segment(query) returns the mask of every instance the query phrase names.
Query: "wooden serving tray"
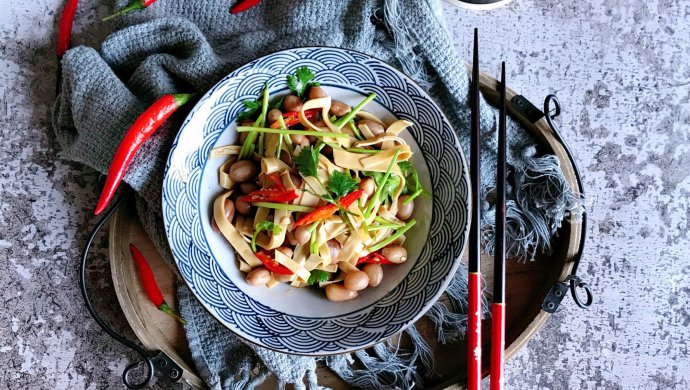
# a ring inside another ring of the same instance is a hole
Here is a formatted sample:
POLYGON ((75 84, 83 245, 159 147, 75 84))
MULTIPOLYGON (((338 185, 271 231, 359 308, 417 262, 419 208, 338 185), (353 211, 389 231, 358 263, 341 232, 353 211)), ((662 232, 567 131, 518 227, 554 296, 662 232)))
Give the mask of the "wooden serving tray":
MULTIPOLYGON (((122 309, 130 325, 146 349, 163 351, 184 370, 182 380, 197 388, 205 388, 205 384, 196 374, 182 326, 173 319, 159 311, 149 302, 142 288, 129 252, 129 243, 134 243, 149 261, 166 300, 172 307, 176 307, 175 274, 157 252, 137 218, 132 206, 125 204, 115 215, 110 227, 109 244, 110 263, 114 286, 122 309)), ((544 324, 550 315, 541 309, 541 303, 551 287, 569 275, 582 235, 582 226, 578 223, 564 224, 555 240, 553 254, 549 256, 542 255, 532 262, 508 261, 506 272, 507 315, 506 320, 506 359, 511 358, 544 324)), ((437 342, 434 324, 423 318, 415 324, 435 353, 437 379, 427 384, 433 388, 442 389, 464 389, 466 368, 466 346, 464 342, 442 345, 437 342)), ((557 155, 571 188, 578 188, 574 169, 562 145, 554 134, 544 118, 533 124, 520 115, 512 106, 511 101, 517 94, 508 88, 506 95, 508 114, 525 128, 531 131, 544 148, 557 155)), ((495 79, 485 74, 480 75, 480 87, 484 96, 492 105, 499 99, 498 83, 495 79)), ((320 385, 336 389, 344 389, 349 387, 325 366, 316 370, 320 385)), ((488 291, 492 290, 493 258, 487 255, 482 258, 482 273, 486 278, 488 291)), ((490 351, 490 318, 483 321, 483 351, 490 351)), ((484 353, 484 376, 488 375, 489 353, 484 353)), ((260 388, 275 388, 275 381, 269 379, 260 388)))

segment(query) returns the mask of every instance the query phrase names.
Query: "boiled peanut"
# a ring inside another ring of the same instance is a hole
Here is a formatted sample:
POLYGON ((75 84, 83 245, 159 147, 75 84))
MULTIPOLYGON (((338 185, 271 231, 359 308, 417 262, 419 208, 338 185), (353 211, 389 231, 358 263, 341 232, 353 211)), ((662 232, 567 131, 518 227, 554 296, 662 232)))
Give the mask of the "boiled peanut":
POLYGON ((341 247, 340 243, 336 240, 332 239, 326 242, 329 249, 331 258, 335 262, 339 255, 341 248, 341 247))
POLYGON ((365 119, 358 122, 358 125, 366 125, 375 137, 385 132, 385 130, 384 126, 377 122, 372 120, 366 119, 365 119))
POLYGON ((235 200, 235 209, 241 214, 247 216, 250 214, 251 210, 251 204, 247 202, 243 201, 238 198, 238 199, 235 200))
POLYGON ((342 285, 338 283, 333 283, 335 284, 330 284, 325 287, 326 295, 329 300, 336 302, 349 300, 354 298, 358 295, 357 291, 349 290, 342 285))
POLYGON ((282 116, 282 112, 280 110, 276 109, 271 109, 267 114, 267 120, 269 124, 271 124, 277 121, 282 116))
POLYGON ((367 273, 362 271, 353 271, 346 274, 344 281, 344 285, 346 289, 354 291, 359 291, 365 289, 369 284, 369 277, 367 273))
POLYGON ((302 105, 302 101, 301 100, 298 96, 293 95, 289 95, 284 98, 283 103, 283 108, 287 111, 297 112, 301 110, 302 105))
POLYGON ((248 273, 246 279, 247 283, 253 286, 258 286, 267 284, 270 280, 271 274, 265 267, 259 267, 254 269, 248 273))
POLYGON ((359 189, 363 190, 365 195, 366 194, 369 198, 374 193, 375 189, 375 183, 373 179, 371 178, 364 178, 359 184, 359 189))
POLYGON ((383 276, 383 268, 378 264, 368 264, 363 267, 362 271, 368 275, 369 279, 369 286, 374 287, 379 285, 382 280, 383 276))
POLYGON ((401 246, 395 245, 393 246, 389 246, 383 249, 381 253, 384 257, 390 261, 390 262, 398 264, 406 261, 407 257, 407 252, 405 248, 401 246))
POLYGON ((311 233, 308 231, 306 226, 299 226, 294 230, 294 234, 295 238, 299 244, 303 244, 308 243, 311 237, 311 233))
POLYGON ((411 216, 414 210, 414 201, 404 204, 405 200, 406 200, 410 197, 406 195, 399 197, 398 202, 398 210, 396 215, 398 219, 403 220, 408 220, 411 216))
POLYGON ((279 246, 276 250, 280 252, 284 255, 290 258, 292 258, 294 253, 293 254, 293 249, 289 248, 291 247, 282 246, 280 248, 279 246))
POLYGON ((250 160, 242 160, 234 163, 230 168, 228 175, 230 179, 234 182, 239 183, 247 181, 255 177, 259 173, 259 168, 256 163, 250 160))
POLYGON ((322 98, 328 96, 326 92, 323 88, 314 86, 311 86, 308 93, 308 98, 309 100, 313 99, 322 98))
POLYGON ((351 111, 351 106, 347 104, 337 100, 333 100, 331 103, 331 107, 330 108, 329 113, 338 117, 341 117, 345 115, 351 111))

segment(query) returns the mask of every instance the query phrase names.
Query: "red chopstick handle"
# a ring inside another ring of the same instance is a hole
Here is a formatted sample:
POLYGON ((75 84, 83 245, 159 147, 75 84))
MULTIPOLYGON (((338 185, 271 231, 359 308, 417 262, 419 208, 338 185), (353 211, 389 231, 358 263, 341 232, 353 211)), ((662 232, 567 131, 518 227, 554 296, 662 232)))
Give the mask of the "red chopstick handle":
POLYGON ((469 273, 468 284, 468 298, 469 302, 468 325, 468 363, 467 390, 481 390, 482 368, 482 353, 481 344, 482 340, 481 333, 481 315, 482 311, 481 300, 481 273, 469 273))
POLYGON ((494 303, 492 306, 492 330, 491 347, 490 390, 502 390, 504 387, 504 358, 505 336, 505 303, 494 303))

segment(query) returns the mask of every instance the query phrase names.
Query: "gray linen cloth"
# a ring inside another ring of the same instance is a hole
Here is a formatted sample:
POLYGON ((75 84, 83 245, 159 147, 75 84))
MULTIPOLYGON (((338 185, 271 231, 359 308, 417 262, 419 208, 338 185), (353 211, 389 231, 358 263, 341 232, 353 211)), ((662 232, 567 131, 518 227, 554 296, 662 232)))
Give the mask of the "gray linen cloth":
MULTIPOLYGON (((469 143, 468 73, 455 52, 445 29, 437 0, 264 0, 262 4, 244 13, 232 15, 227 12, 231 2, 224 0, 159 0, 146 10, 118 19, 120 30, 109 36, 102 45, 100 52, 88 47, 74 47, 63 58, 63 83, 54 111, 54 128, 64 158, 81 162, 101 172, 106 172, 112 156, 128 127, 141 112, 158 97, 166 93, 195 91, 202 94, 233 69, 257 57, 282 49, 305 46, 328 46, 348 48, 370 54, 402 70, 426 87, 452 123, 466 151, 469 143), (375 26, 370 19, 377 9, 384 9, 386 27, 375 26)), ((581 199, 568 188, 555 157, 536 155, 535 143, 525 131, 510 120, 509 125, 509 163, 514 174, 508 205, 508 242, 510 254, 519 258, 532 258, 536 251, 549 251, 551 237, 564 219, 581 213, 581 199)), ((315 359, 282 354, 244 343, 207 314, 185 286, 181 286, 179 293, 182 314, 188 321, 186 331, 197 370, 212 389, 252 388, 270 374, 276 375, 279 386, 294 382, 296 389, 304 388, 305 378, 312 388, 316 388, 315 359)), ((433 371, 432 357, 428 346, 413 326, 407 333, 413 342, 414 350, 403 353, 382 342, 370 352, 363 351, 326 358, 325 363, 350 384, 366 388, 408 388, 422 383, 423 375, 433 371)), ((163 256, 173 264, 160 215, 161 184, 165 157, 186 110, 181 110, 147 142, 137 155, 124 180, 138 193, 137 209, 144 226, 163 256)), ((452 308, 438 303, 426 315, 436 323, 440 341, 448 342, 464 336, 466 321, 466 269, 462 266, 448 290, 452 308)), ((481 123, 484 135, 482 187, 485 194, 494 187, 496 113, 483 102, 481 123)), ((493 208, 484 201, 484 237, 489 251, 492 234, 493 208)))

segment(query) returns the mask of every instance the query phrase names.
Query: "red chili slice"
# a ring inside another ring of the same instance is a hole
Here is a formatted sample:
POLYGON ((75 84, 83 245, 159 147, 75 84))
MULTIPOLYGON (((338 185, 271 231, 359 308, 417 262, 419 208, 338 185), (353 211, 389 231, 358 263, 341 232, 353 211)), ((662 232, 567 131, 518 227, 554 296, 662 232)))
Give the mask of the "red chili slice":
POLYGON ((256 257, 261 261, 268 270, 276 274, 285 275, 291 275, 294 273, 283 265, 279 263, 274 259, 268 255, 265 251, 260 251, 255 253, 256 257))
POLYGON ((376 252, 367 255, 359 258, 356 264, 356 265, 365 264, 371 264, 369 263, 384 265, 390 264, 394 264, 385 257, 382 255, 376 252))
MULTIPOLYGON (((331 204, 322 206, 311 212, 296 222, 295 227, 309 224, 329 217, 335 213, 338 209, 337 205, 331 204)), ((364 192, 363 190, 356 190, 342 197, 339 203, 341 207, 346 208, 348 207, 361 197, 364 192)))
POLYGON ((266 178, 267 179, 274 183, 276 188, 279 190, 286 190, 286 188, 283 183, 281 178, 280 177, 277 173, 272 173, 274 174, 267 175, 266 178))
POLYGON ((240 198, 240 200, 248 203, 259 202, 287 203, 299 197, 299 193, 297 189, 290 189, 292 190, 273 188, 266 188, 254 191, 240 198))
MULTIPOLYGON (((299 112, 288 112, 283 114, 283 120, 286 127, 290 127, 299 123, 300 123, 299 118, 299 112)), ((309 110, 305 110, 304 113, 305 117, 310 120, 317 116, 319 109, 311 109, 309 110)), ((276 129, 280 128, 280 123, 277 121, 272 123, 270 127, 276 129)))

